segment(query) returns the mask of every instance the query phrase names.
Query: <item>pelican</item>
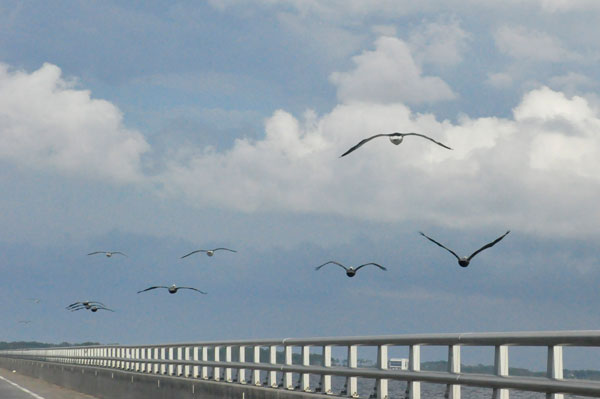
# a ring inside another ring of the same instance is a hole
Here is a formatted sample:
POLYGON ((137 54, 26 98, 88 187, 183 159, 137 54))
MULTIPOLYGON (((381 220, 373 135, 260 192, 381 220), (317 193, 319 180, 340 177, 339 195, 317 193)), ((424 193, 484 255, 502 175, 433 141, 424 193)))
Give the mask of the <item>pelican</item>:
POLYGON ((89 310, 92 312, 96 312, 99 310, 105 310, 109 311, 114 312, 114 310, 107 308, 101 305, 94 305, 88 306, 80 305, 72 308, 71 311, 77 311, 83 309, 89 310))
POLYGON ((510 230, 501 236, 493 241, 483 246, 469 256, 467 257, 459 257, 455 252, 448 248, 421 232, 419 233, 432 242, 448 251, 456 257, 458 261, 458 264, 462 267, 467 267, 474 256, 480 252, 484 250, 493 246, 501 240, 508 234, 509 234, 510 230))
POLYGON ((182 259, 196 253, 203 252, 207 254, 207 256, 211 257, 214 255, 215 251, 222 250, 224 250, 236 253, 238 251, 230 249, 221 247, 219 248, 211 249, 209 250, 201 249, 193 251, 181 257, 180 259, 182 259))
POLYGON ((417 133, 400 133, 396 132, 389 134, 377 134, 368 138, 364 139, 341 155, 340 158, 345 156, 354 151, 369 141, 376 138, 381 137, 388 137, 393 144, 398 145, 402 142, 405 136, 416 136, 424 138, 447 149, 451 150, 453 149, 425 135, 417 133))
POLYGON ((365 266, 372 265, 373 265, 385 271, 387 270, 386 268, 378 264, 374 263, 369 263, 363 264, 355 268, 353 267, 348 267, 348 268, 341 264, 335 261, 329 261, 315 268, 315 270, 319 270, 320 269, 324 266, 328 264, 333 264, 337 265, 341 267, 346 271, 346 275, 349 277, 353 277, 356 273, 360 269, 365 266))
POLYGON ((103 303, 95 301, 78 301, 67 306, 65 309, 71 310, 75 308, 82 307, 87 308, 85 309, 90 309, 94 306, 98 306, 98 305, 103 307, 105 306, 103 303))
POLYGON ((144 292, 155 289, 159 288, 163 288, 167 289, 170 294, 175 294, 180 289, 187 289, 196 291, 202 294, 206 294, 206 292, 204 292, 195 288, 191 287, 178 287, 174 284, 168 287, 166 286, 153 286, 143 290, 137 292, 138 294, 144 292))
POLYGON ((116 254, 119 254, 127 257, 127 255, 121 252, 117 251, 112 252, 110 251, 97 251, 87 254, 88 255, 105 254, 106 257, 111 257, 116 254))

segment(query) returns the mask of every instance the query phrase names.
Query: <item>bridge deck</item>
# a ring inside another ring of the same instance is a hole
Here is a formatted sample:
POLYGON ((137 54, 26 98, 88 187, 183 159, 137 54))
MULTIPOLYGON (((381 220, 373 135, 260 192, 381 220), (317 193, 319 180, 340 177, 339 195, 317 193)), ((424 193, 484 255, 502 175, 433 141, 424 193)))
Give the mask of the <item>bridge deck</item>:
POLYGON ((19 374, 0 367, 0 398, 5 399, 97 399, 97 398, 48 383, 42 380, 19 374))

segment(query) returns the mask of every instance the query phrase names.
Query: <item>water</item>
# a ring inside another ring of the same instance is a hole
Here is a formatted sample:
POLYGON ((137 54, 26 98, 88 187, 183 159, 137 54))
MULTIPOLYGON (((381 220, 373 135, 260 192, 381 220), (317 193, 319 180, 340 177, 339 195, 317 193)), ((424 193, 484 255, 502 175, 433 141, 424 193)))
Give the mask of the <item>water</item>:
MULTIPOLYGON (((446 385, 427 383, 421 383, 421 397, 424 399, 445 399, 446 385)), ((475 399, 492 398, 492 389, 475 387, 462 386, 461 393, 461 398, 468 399, 475 399)), ((389 399, 402 399, 406 398, 407 383, 402 381, 389 380, 388 385, 388 395, 389 399)), ((364 379, 358 378, 358 393, 360 398, 367 399, 375 393, 375 387, 376 381, 371 379, 364 379)), ((546 399, 545 393, 530 392, 515 390, 509 390, 511 399, 546 399)), ((346 380, 345 377, 332 376, 332 390, 335 395, 340 395, 344 388, 346 380)), ((311 389, 314 391, 319 386, 320 376, 311 375, 310 379, 311 389)), ((584 399, 589 397, 578 396, 574 395, 564 395, 565 399, 584 399)), ((299 385, 299 374, 293 373, 293 381, 295 385, 299 385)), ((278 372, 278 381, 281 381, 282 374, 278 372)), ((265 382, 266 373, 262 377, 265 382)))

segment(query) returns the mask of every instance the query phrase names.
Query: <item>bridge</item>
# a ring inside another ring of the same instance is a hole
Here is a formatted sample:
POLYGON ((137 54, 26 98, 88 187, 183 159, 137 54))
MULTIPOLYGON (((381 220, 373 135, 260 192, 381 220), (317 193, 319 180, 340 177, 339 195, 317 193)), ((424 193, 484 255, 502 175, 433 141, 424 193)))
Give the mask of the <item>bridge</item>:
POLYGON ((488 388, 492 399, 508 399, 511 390, 545 393, 546 398, 561 399, 567 394, 600 397, 600 381, 563 378, 563 347, 600 347, 600 330, 588 331, 558 331, 489 333, 421 334, 376 336, 273 339, 201 342, 154 345, 117 345, 0 351, 0 367, 9 369, 101 398, 194 398, 227 399, 231 398, 254 399, 291 399, 345 397, 356 398, 360 396, 381 399, 395 397, 416 399, 421 398, 421 383, 439 384, 447 398, 460 399, 462 387, 488 388), (545 377, 509 376, 509 351, 514 347, 543 347, 547 352, 546 365, 539 365, 547 371, 545 377), (494 375, 461 372, 461 348, 466 346, 493 348, 494 375), (421 371, 421 349, 424 345, 447 348, 447 371, 421 371), (388 352, 397 347, 408 350, 408 370, 388 368, 388 352), (373 347, 377 355, 374 367, 358 366, 358 347, 373 347), (390 395, 389 382, 402 381, 407 385, 400 395, 390 395), (359 381, 373 384, 369 394, 359 396, 359 381), (344 362, 333 362, 332 350, 345 352, 344 362), (343 381, 343 386, 335 386, 334 379, 343 381))

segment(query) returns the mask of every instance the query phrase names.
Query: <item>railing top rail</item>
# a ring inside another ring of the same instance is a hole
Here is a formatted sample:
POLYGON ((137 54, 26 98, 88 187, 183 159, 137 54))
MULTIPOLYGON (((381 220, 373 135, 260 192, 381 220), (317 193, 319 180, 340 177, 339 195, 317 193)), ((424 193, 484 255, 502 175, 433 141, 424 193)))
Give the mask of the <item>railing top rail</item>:
POLYGON ((327 337, 243 340, 232 340, 197 342, 187 342, 144 345, 109 345, 51 348, 41 348, 37 350, 52 349, 67 349, 123 347, 136 348, 172 347, 199 346, 293 346, 322 346, 326 345, 339 346, 357 345, 362 346, 395 345, 425 345, 440 346, 459 345, 482 346, 512 345, 517 346, 553 346, 557 345, 574 346, 600 346, 600 330, 568 330, 564 331, 499 332, 471 333, 447 333, 392 335, 367 336, 327 337))

